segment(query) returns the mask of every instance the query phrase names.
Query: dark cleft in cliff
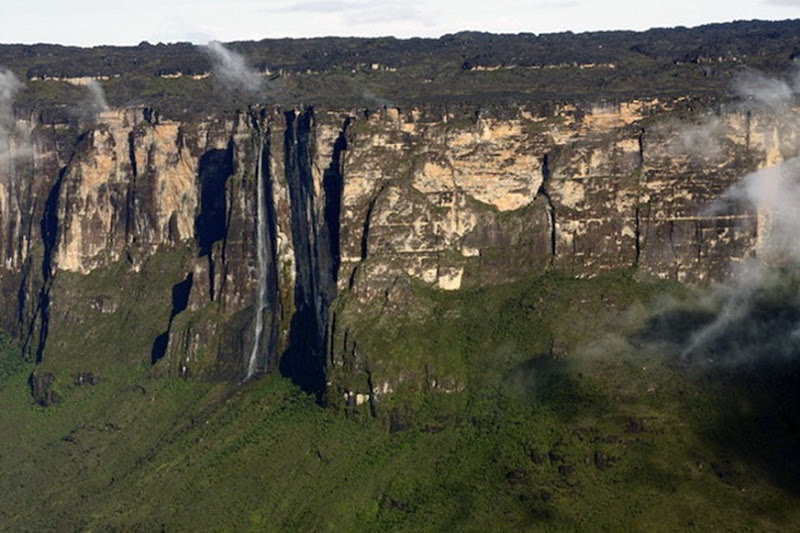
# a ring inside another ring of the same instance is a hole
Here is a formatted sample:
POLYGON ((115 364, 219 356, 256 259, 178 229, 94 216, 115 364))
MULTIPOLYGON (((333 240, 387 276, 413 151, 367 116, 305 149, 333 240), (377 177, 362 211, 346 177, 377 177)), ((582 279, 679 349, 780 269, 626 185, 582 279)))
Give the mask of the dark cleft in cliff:
POLYGON ((546 201, 546 206, 548 217, 550 237, 549 236, 551 256, 555 257, 556 253, 557 238, 556 227, 556 212, 554 203, 548 189, 550 183, 552 178, 552 174, 550 166, 550 158, 549 154, 545 154, 542 159, 542 182, 537 193, 542 195, 546 201))
POLYGON ((263 214, 265 219, 259 222, 263 227, 266 238, 266 262, 264 272, 264 300, 265 308, 270 311, 267 331, 266 348, 267 356, 263 366, 265 371, 272 370, 277 367, 275 363, 281 334, 283 306, 279 276, 278 261, 278 218, 272 184, 276 178, 272 173, 269 161, 271 151, 270 136, 267 130, 261 145, 262 156, 260 159, 262 180, 259 200, 264 207, 263 214))
POLYGON ((195 236, 200 257, 208 257, 209 279, 209 295, 211 300, 215 300, 215 288, 214 284, 216 263, 212 248, 214 244, 224 240, 227 233, 228 223, 228 215, 226 205, 226 184, 229 177, 233 172, 233 145, 232 140, 226 149, 214 149, 207 152, 201 157, 199 167, 200 195, 200 212, 195 221, 195 236))
POLYGON ((254 209, 254 242, 256 247, 257 275, 256 286, 254 334, 253 345, 247 364, 246 378, 277 368, 275 363, 281 334, 283 306, 279 279, 277 255, 278 237, 276 204, 272 189, 274 178, 270 165, 271 153, 271 131, 267 122, 267 114, 265 109, 251 109, 250 118, 255 135, 256 185, 255 194, 256 205, 254 209))
POLYGON ((323 186, 325 194, 325 209, 324 214, 325 228, 327 232, 331 260, 330 271, 334 284, 337 280, 341 259, 340 228, 341 206, 344 187, 344 171, 343 152, 347 150, 348 143, 347 138, 347 131, 352 119, 348 118, 345 121, 341 131, 334 145, 331 163, 324 173, 323 180, 323 186))
POLYGON ((39 323, 38 339, 36 343, 35 359, 38 364, 42 361, 49 331, 50 313, 50 291, 54 274, 53 265, 53 257, 57 241, 58 229, 59 222, 57 208, 62 185, 66 171, 66 166, 62 171, 49 193, 45 205, 44 212, 40 225, 42 239, 44 250, 42 262, 42 277, 43 281, 38 300, 38 305, 34 319, 30 324, 30 328, 24 344, 24 352, 29 352, 32 348, 34 340, 36 323, 39 323))
POLYGON ((195 221, 195 233, 200 256, 208 255, 213 244, 224 239, 226 232, 226 209, 225 188, 227 180, 233 171, 233 148, 230 143, 226 149, 214 149, 207 152, 200 159, 199 177, 200 181, 200 212, 195 221))
POLYGON ((314 140, 314 113, 312 108, 299 113, 292 111, 286 113, 285 147, 286 177, 292 207, 291 218, 292 234, 295 247, 296 269, 295 300, 296 310, 291 322, 288 348, 281 361, 280 370, 303 388, 320 396, 325 390, 327 335, 330 303, 336 298, 339 260, 339 223, 343 179, 340 155, 347 145, 343 134, 336 143, 332 162, 324 177, 325 207, 320 216, 314 193, 312 170, 314 140))
POLYGON ((188 306, 190 295, 194 280, 194 275, 190 272, 184 280, 174 285, 172 289, 172 307, 166 331, 158 336, 155 340, 151 352, 151 364, 155 364, 166 355, 169 342, 170 333, 175 317, 180 313, 186 310, 188 306))

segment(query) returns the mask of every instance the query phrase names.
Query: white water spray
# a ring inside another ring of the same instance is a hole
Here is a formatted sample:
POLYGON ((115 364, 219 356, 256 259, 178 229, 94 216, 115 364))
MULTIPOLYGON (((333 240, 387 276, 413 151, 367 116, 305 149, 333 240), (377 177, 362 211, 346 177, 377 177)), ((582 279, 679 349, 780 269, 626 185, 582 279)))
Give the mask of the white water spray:
POLYGON ((266 299, 266 239, 264 219, 264 203, 263 192, 264 188, 262 167, 263 161, 263 135, 259 135, 259 140, 256 175, 257 179, 257 206, 256 210, 257 236, 256 248, 258 267, 257 271, 258 283, 254 329, 254 341, 247 368, 246 380, 251 378, 257 372, 258 358, 260 350, 260 343, 263 330, 263 318, 266 299))

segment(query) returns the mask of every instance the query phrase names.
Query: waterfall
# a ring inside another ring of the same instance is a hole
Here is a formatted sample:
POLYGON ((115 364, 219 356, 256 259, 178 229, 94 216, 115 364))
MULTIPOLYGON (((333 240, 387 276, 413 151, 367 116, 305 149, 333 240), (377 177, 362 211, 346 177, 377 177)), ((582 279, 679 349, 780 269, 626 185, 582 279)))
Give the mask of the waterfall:
POLYGON ((263 317, 266 299, 267 284, 266 279, 266 246, 265 217, 263 171, 263 149, 264 139, 262 133, 259 137, 256 177, 256 199, 257 203, 256 212, 257 237, 256 248, 258 268, 257 266, 258 286, 256 300, 256 310, 254 320, 254 338, 252 350, 250 355, 245 379, 249 379, 257 372, 258 358, 263 328, 263 317))

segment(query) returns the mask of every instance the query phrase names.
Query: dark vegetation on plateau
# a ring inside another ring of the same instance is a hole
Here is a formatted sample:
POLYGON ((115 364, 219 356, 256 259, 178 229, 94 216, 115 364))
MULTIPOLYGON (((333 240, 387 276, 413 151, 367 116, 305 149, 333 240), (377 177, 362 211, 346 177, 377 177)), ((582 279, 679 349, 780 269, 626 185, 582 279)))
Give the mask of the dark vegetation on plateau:
MULTIPOLYGON (((555 100, 584 99, 592 100, 658 96, 718 96, 725 93, 732 76, 746 66, 766 72, 782 72, 787 62, 800 55, 800 20, 777 22, 747 21, 687 28, 655 29, 644 32, 613 31, 609 32, 500 35, 465 31, 436 39, 356 38, 269 39, 256 42, 233 42, 227 47, 247 58, 252 68, 268 74, 264 92, 256 98, 267 103, 348 106, 447 104, 485 105, 490 104, 545 103, 555 100)), ((102 82, 111 106, 148 105, 170 116, 208 112, 237 105, 255 95, 232 92, 221 98, 214 78, 191 79, 211 71, 211 61, 202 48, 189 43, 155 44, 144 42, 138 46, 78 48, 55 45, 0 45, 0 64, 11 69, 23 80, 89 76, 105 78, 102 82)), ((34 81, 17 101, 20 109, 41 108, 49 102, 56 117, 66 98, 86 98, 82 89, 51 81, 34 81)))

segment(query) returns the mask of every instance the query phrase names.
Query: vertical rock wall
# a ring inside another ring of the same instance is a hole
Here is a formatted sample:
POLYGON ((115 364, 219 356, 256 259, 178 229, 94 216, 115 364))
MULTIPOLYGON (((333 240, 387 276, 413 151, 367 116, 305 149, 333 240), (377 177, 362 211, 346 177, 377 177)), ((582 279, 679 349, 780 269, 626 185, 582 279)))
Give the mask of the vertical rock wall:
POLYGON ((147 350, 114 348, 114 356, 149 361, 170 372, 242 379, 259 330, 257 372, 280 370, 311 391, 325 390, 327 372, 354 343, 332 309, 335 301, 345 299, 353 311, 379 301, 385 313, 401 305, 411 279, 445 290, 503 282, 551 268, 582 277, 635 265, 648 274, 696 283, 724 274, 730 261, 757 251, 760 214, 733 202, 713 211, 707 208, 746 172, 796 157, 799 147, 789 120, 797 110, 781 114, 735 107, 698 108, 694 102, 647 100, 599 106, 553 105, 540 108, 327 110, 254 108, 228 116, 177 123, 144 108, 104 112, 92 123, 45 124, 39 116, 20 120, 12 157, 0 170, 0 276, 3 326, 24 341, 29 357, 63 362, 81 355, 66 333, 72 323, 96 329, 95 351, 127 315, 139 317, 128 334, 147 339, 147 350), (133 280, 157 275, 150 283, 113 290, 113 280, 133 280), (258 287, 264 287, 264 313, 257 313, 258 287), (259 228, 266 251, 259 261, 259 228), (59 349, 51 349, 48 339, 54 335, 59 349))

